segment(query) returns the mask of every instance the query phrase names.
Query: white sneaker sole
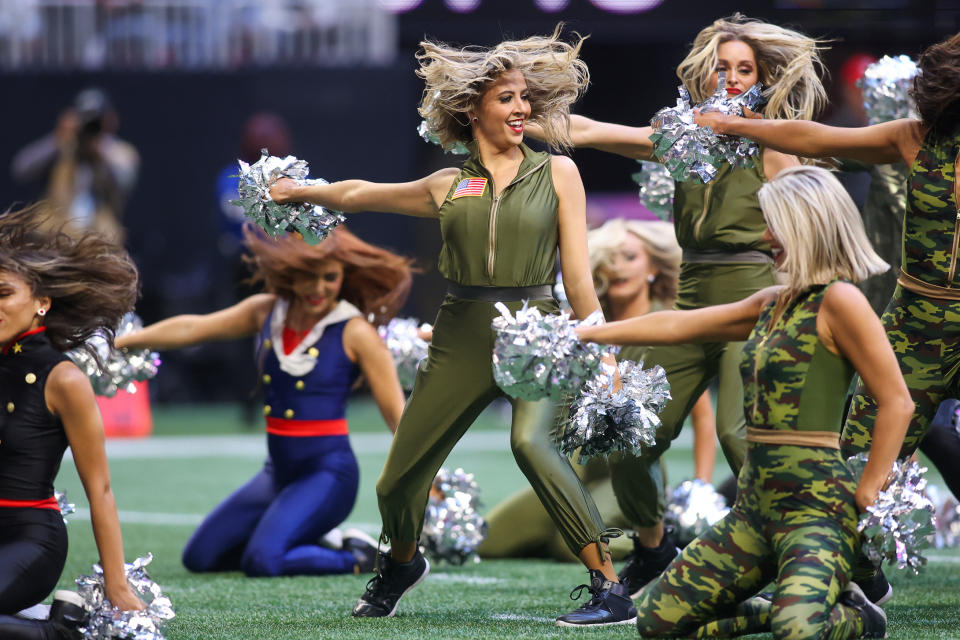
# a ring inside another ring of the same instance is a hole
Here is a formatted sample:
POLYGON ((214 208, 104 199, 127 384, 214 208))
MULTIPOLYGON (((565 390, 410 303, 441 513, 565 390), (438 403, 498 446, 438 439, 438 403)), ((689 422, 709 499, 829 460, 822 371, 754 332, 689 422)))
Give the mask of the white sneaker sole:
POLYGON ((621 621, 593 624, 576 624, 558 620, 556 620, 556 626, 570 628, 593 628, 609 626, 628 625, 635 625, 637 621, 637 617, 636 616, 630 619, 621 621))
POLYGON ((347 539, 351 538, 363 540, 372 547, 377 548, 378 544, 377 540, 373 538, 365 532, 356 528, 348 528, 350 529, 343 530, 341 534, 341 539, 347 539))
POLYGON ((886 593, 879 599, 873 604, 878 605, 876 606, 881 606, 887 602, 891 599, 893 594, 893 590, 892 586, 888 584, 888 588, 886 593))
POLYGON ((393 617, 398 607, 400 602, 408 592, 417 586, 426 578, 430 571, 430 565, 428 560, 424 557, 425 567, 424 571, 420 577, 403 592, 391 611, 384 617, 393 617))

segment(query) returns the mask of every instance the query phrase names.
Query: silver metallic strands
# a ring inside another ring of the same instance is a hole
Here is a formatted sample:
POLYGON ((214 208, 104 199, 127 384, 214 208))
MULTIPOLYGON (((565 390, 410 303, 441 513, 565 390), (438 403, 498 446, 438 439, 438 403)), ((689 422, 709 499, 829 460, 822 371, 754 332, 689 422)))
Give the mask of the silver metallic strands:
POLYGON ((130 563, 125 563, 124 568, 128 583, 146 603, 146 609, 142 611, 119 611, 106 599, 102 567, 94 564, 92 575, 82 575, 76 579, 79 593, 90 612, 89 624, 82 629, 83 637, 88 640, 126 639, 145 640, 165 640, 161 630, 165 623, 175 617, 171 602, 162 592, 159 586, 151 580, 145 568, 154 558, 149 554, 130 563))
MULTIPOLYGON (((87 350, 78 348, 66 353, 89 378, 96 394, 112 398, 121 388, 133 394, 136 390, 135 382, 147 380, 155 376, 161 362, 157 353, 145 350, 110 349, 105 336, 96 333, 87 342, 97 353, 103 365, 102 369, 87 350)), ((123 318, 116 332, 117 337, 139 330, 143 327, 142 322, 135 313, 129 312, 123 318)))
POLYGON ((54 490, 54 497, 57 502, 58 508, 65 524, 67 523, 67 516, 76 512, 76 508, 75 504, 68 502, 66 496, 66 491, 62 491, 54 490))
POLYGON ((399 380, 402 388, 407 391, 412 390, 420 361, 427 357, 429 344, 419 336, 420 329, 428 330, 432 327, 428 324, 422 325, 414 318, 392 318, 387 325, 378 326, 378 333, 392 356, 397 370, 399 380))
POLYGON ((476 550, 487 535, 487 524, 477 511, 480 504, 479 498, 480 492, 472 474, 467 474, 461 467, 452 472, 445 468, 441 468, 434 480, 430 493, 420 540, 422 551, 433 559, 446 561, 460 566, 472 558, 474 562, 479 562, 476 550))
POLYGON ((658 366, 644 370, 641 363, 626 360, 618 362, 621 385, 620 391, 613 391, 612 367, 604 366, 601 373, 587 382, 571 407, 560 448, 567 456, 580 449, 579 460, 581 464, 595 456, 604 456, 616 451, 639 454, 643 445, 652 446, 655 442, 656 433, 661 424, 658 414, 670 398, 670 387, 662 367, 658 366))
POLYGON ((431 129, 427 120, 422 120, 418 127, 417 131, 423 140, 430 143, 441 147, 447 153, 459 155, 464 155, 469 154, 469 149, 460 141, 449 147, 443 147, 437 135, 431 129))
MULTIPOLYGON (((868 557, 877 565, 885 560, 901 569, 908 569, 916 574, 927 561, 920 552, 930 544, 928 537, 935 533, 934 505, 924 493, 926 482, 923 474, 927 469, 916 463, 898 460, 893 464, 887 489, 880 491, 876 500, 861 517, 857 527, 864 537, 863 547, 868 557)), ((848 464, 856 477, 860 475, 867 458, 866 454, 850 457, 848 464)))
POLYGON ((699 479, 682 481, 668 496, 668 501, 664 515, 664 524, 674 527, 674 537, 679 545, 684 546, 706 531, 724 517, 730 510, 725 500, 712 485, 699 479))
POLYGON ((664 165, 655 162, 638 160, 641 166, 641 170, 630 177, 639 185, 639 198, 642 205, 662 220, 670 222, 673 217, 673 202, 676 183, 664 165))
POLYGON ((909 56, 901 55, 895 57, 885 56, 867 67, 862 78, 856 81, 862 92, 864 106, 870 125, 903 118, 918 118, 915 102, 908 92, 912 88, 915 76, 920 72, 917 65, 909 56))
POLYGON ((693 108, 698 109, 702 112, 713 111, 742 116, 745 107, 755 111, 765 102, 760 83, 755 85, 745 92, 731 98, 727 94, 725 86, 725 72, 720 72, 716 92, 702 103, 691 107, 689 93, 682 85, 678 89, 680 96, 675 107, 667 107, 657 112, 650 121, 654 131, 650 138, 654 145, 653 152, 674 179, 681 182, 695 178, 707 183, 717 175, 719 163, 726 162, 734 166, 751 167, 760 151, 756 143, 741 137, 715 134, 710 127, 700 127, 694 121, 693 108))
POLYGON ((240 169, 238 191, 240 198, 230 202, 244 209, 244 214, 274 238, 287 232, 298 232, 308 244, 315 245, 325 238, 336 226, 346 219, 341 213, 307 203, 277 204, 269 194, 270 186, 281 177, 292 178, 300 185, 328 184, 324 179, 308 179, 308 163, 291 156, 283 158, 269 156, 267 150, 263 148, 261 158, 251 165, 239 160, 240 169))
MULTIPOLYGON (((508 395, 527 400, 537 400, 547 397, 557 400, 577 392, 587 380, 599 374, 603 355, 617 353, 619 348, 579 341, 574 330, 581 322, 571 320, 567 313, 543 315, 538 308, 525 305, 514 314, 500 301, 495 306, 502 315, 493 319, 492 326, 496 333, 492 360, 495 383, 508 395)), ((597 311, 584 320, 582 324, 596 324, 602 321, 602 314, 597 311)))

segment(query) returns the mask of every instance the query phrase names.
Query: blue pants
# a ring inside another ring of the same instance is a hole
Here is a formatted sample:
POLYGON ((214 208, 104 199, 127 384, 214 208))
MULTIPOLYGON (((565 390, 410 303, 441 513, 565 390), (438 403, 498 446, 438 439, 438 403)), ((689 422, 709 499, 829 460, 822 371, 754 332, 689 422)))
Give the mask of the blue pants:
POLYGON ((268 434, 269 456, 262 470, 212 511, 189 540, 181 559, 188 570, 198 572, 241 570, 250 576, 269 576, 307 574, 353 573, 356 558, 348 551, 327 549, 318 545, 321 537, 346 519, 355 503, 359 481, 359 469, 347 436, 291 437, 268 434))

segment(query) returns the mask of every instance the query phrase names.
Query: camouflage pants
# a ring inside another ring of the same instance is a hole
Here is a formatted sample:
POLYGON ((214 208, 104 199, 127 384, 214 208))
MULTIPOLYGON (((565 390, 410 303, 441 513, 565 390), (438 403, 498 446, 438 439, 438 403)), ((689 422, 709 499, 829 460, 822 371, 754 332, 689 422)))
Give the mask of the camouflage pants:
MULTIPOLYGON (((915 405, 915 410, 900 453, 900 457, 909 456, 916 450, 927 431, 942 400, 960 395, 960 303, 927 298, 898 286, 882 317, 882 323, 895 353, 915 405)), ((854 397, 843 431, 842 444, 844 456, 869 451, 877 406, 862 382, 858 380, 854 397)))
POLYGON ((848 581, 858 542, 853 480, 837 450, 751 443, 738 482, 738 498, 730 514, 685 548, 663 575, 645 592, 638 605, 638 628, 642 636, 695 638, 724 637, 772 631, 774 638, 844 640, 862 635, 863 620, 855 610, 837 602, 848 581), (753 596, 775 578, 776 586, 772 601, 753 596))

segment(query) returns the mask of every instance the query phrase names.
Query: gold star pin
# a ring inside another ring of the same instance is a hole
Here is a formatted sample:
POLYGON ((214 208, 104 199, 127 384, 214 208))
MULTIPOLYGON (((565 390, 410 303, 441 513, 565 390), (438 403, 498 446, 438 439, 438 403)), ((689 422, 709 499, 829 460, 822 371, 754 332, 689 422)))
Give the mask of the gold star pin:
POLYGON ((21 353, 22 351, 22 346, 19 342, 14 344, 13 348, 13 352, 16 353, 21 353))
POLYGON ((319 350, 314 347, 311 347, 307 352, 310 357, 317 358, 319 354, 319 350))
POLYGON ((25 379, 25 380, 27 384, 33 384, 36 382, 37 378, 36 374, 31 372, 26 374, 25 379))

